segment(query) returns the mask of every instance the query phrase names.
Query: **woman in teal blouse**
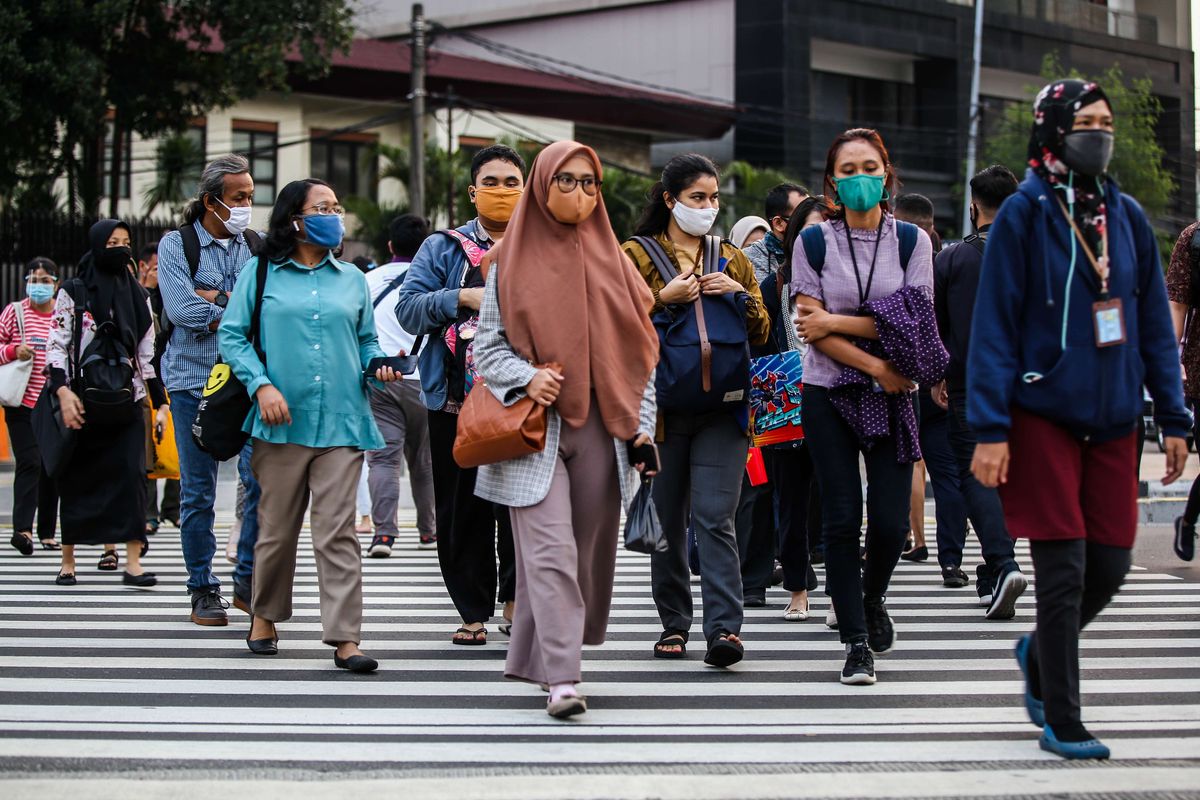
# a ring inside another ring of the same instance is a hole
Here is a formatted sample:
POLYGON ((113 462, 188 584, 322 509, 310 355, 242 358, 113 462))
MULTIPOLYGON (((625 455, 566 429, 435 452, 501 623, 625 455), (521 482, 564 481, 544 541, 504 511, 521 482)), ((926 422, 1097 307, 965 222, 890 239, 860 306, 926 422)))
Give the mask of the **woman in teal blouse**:
MULTIPOLYGON (((384 356, 376 337, 371 299, 363 273, 333 256, 344 235, 343 212, 332 189, 322 181, 309 179, 290 183, 281 190, 272 212, 262 254, 268 263, 261 313, 260 344, 265 366, 248 337, 258 281, 253 263, 243 270, 223 316, 219 331, 220 352, 256 402, 243 427, 254 438, 252 468, 262 488, 251 605, 253 616, 246 643, 255 654, 272 655, 278 653, 276 623, 290 619, 298 538, 311 496, 311 535, 317 566, 324 643, 335 646, 335 665, 356 672, 372 672, 379 665, 359 649, 362 613, 361 558, 355 527, 355 491, 365 450, 384 447, 369 407, 364 376, 372 359, 384 356)), ((385 382, 400 378, 389 368, 378 368, 373 377, 385 382)))

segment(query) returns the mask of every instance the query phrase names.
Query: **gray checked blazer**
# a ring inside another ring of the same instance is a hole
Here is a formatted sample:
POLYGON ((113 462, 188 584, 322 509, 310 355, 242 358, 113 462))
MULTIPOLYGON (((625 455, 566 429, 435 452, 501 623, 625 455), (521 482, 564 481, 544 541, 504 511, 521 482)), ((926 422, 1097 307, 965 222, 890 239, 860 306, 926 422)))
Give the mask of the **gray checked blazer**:
MULTIPOLYGON (((500 312, 497 288, 498 261, 492 265, 487 281, 474 348, 475 363, 487 386, 506 407, 525 396, 524 390, 538 370, 513 349, 506 336, 500 312)), ((474 493, 484 499, 511 507, 527 507, 541 503, 549 492, 557 457, 562 420, 552 406, 547 414, 547 441, 544 451, 500 463, 480 466, 474 493)), ((614 439, 619 480, 624 509, 629 508, 640 482, 637 472, 630 466, 625 441, 614 439)), ((656 424, 656 398, 654 378, 652 373, 641 401, 639 431, 653 438, 656 424)))

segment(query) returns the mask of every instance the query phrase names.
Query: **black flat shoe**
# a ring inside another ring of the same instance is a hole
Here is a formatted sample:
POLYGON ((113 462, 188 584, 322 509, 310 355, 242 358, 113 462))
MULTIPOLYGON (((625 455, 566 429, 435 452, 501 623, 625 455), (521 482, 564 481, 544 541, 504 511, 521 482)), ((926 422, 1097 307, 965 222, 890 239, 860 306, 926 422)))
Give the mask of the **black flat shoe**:
POLYGON ((927 560, 929 556, 928 547, 923 545, 919 547, 915 547, 901 554, 901 559, 913 562, 923 562, 927 560))
POLYGON ((40 541, 41 546, 44 550, 55 551, 62 551, 62 545, 57 541, 53 539, 44 539, 40 541))
POLYGON ((133 575, 126 571, 123 575, 123 584, 135 588, 149 588, 157 585, 157 577, 152 573, 148 572, 144 572, 138 575, 133 575))
POLYGON ((355 673, 365 673, 374 672, 378 667, 378 663, 375 659, 362 655, 353 655, 346 659, 340 658, 335 651, 334 658, 334 662, 337 667, 348 670, 355 673))
POLYGON ((74 573, 59 573, 55 581, 56 584, 62 586, 73 586, 77 584, 77 580, 74 573))
POLYGON ((14 533, 10 540, 10 544, 24 556, 31 556, 34 551, 34 546, 31 538, 25 536, 19 533, 14 533))
POLYGON ((254 640, 250 640, 250 634, 248 631, 246 639, 247 646, 254 655, 273 656, 278 654, 277 638, 272 637, 254 640))

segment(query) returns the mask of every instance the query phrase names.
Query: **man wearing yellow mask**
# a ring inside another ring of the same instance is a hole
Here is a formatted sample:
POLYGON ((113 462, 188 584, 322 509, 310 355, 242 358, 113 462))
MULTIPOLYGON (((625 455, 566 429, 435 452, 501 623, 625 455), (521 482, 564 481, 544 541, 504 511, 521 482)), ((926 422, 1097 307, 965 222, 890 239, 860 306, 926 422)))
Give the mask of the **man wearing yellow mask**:
POLYGON ((423 399, 429 414, 429 437, 435 496, 438 558, 445 584, 463 623, 451 639, 455 644, 480 645, 487 643, 486 622, 492 618, 497 600, 504 604, 505 632, 511 623, 515 588, 514 554, 508 509, 474 496, 476 469, 460 469, 452 456, 459 411, 475 380, 472 347, 485 285, 479 265, 485 252, 501 239, 524 188, 525 162, 515 150, 504 145, 492 145, 478 152, 472 160, 468 194, 479 216, 457 229, 438 231, 421 245, 398 292, 397 317, 402 327, 419 338, 413 347, 418 353, 423 399))

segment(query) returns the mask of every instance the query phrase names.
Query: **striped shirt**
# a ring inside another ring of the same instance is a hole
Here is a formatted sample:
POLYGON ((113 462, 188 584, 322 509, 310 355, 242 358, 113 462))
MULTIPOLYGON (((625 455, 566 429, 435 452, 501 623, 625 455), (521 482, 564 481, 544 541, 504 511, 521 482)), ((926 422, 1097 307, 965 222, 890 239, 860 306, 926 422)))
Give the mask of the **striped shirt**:
MULTIPOLYGON (((34 351, 34 367, 21 405, 32 409, 47 379, 45 370, 47 350, 52 322, 52 313, 42 314, 34 310, 30 301, 26 299, 20 302, 23 311, 25 331, 25 341, 34 351)), ((16 310, 16 302, 8 305, 0 315, 0 365, 9 363, 17 359, 17 347, 22 343, 16 310)))
POLYGON ((218 356, 218 336, 209 326, 222 318, 223 309, 205 300, 195 293, 195 289, 220 290, 232 293, 241 269, 252 256, 243 235, 222 241, 216 240, 197 220, 194 224, 201 245, 199 266, 193 280, 184 252, 182 238, 178 230, 167 233, 159 243, 158 256, 158 277, 164 312, 175 326, 162 360, 161 376, 168 391, 189 390, 198 392, 205 384, 218 356))

